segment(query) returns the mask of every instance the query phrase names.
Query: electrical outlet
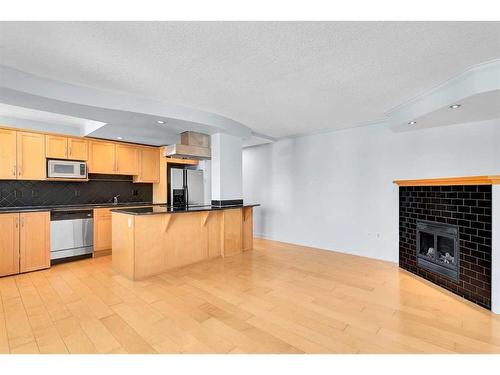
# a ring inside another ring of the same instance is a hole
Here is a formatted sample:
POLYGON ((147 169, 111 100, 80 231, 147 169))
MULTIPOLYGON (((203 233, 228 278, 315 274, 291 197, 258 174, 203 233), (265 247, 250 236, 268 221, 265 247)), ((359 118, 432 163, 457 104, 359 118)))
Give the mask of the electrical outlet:
POLYGON ((79 197, 80 195, 80 191, 75 189, 74 191, 74 195, 75 197, 79 197))
POLYGON ((137 196, 138 194, 138 190, 134 189, 133 192, 133 196, 137 196))
POLYGON ((33 198, 34 198, 38 197, 38 191, 34 189, 32 189, 31 194, 33 198))

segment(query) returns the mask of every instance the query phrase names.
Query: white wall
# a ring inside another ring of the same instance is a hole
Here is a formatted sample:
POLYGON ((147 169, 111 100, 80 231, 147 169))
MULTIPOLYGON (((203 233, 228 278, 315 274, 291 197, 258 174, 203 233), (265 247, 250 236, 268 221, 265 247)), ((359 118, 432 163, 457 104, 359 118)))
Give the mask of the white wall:
POLYGON ((212 176, 211 180, 212 186, 212 200, 231 200, 243 198, 242 179, 242 139, 228 134, 219 133, 211 136, 211 151, 212 155, 211 162, 212 176))
POLYGON ((394 133, 384 124, 282 140, 272 144, 248 148, 243 151, 243 191, 245 200, 263 204, 254 210, 254 230, 256 235, 276 240, 398 262, 398 187, 391 182, 396 179, 426 178, 452 176, 500 174, 500 120, 486 122, 456 125, 401 133, 394 133))

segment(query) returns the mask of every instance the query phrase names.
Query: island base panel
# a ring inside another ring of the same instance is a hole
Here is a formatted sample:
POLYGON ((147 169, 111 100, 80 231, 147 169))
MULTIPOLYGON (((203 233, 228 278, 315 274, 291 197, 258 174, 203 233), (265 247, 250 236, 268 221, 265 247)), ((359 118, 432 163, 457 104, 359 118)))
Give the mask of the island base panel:
POLYGON ((131 215, 120 213, 113 213, 112 225, 113 235, 113 268, 120 273, 133 280, 140 280, 170 270, 212 258, 238 254, 245 250, 251 249, 252 241, 249 237, 253 237, 251 208, 233 208, 228 210, 171 214, 149 215, 131 215))

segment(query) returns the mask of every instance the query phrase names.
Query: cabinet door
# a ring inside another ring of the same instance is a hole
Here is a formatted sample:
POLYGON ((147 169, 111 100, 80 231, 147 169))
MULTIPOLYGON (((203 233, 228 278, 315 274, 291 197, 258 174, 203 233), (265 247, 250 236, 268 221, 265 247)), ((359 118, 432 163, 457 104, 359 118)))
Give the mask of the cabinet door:
POLYGON ((19 213, 13 214, 0 214, 0 276, 10 275, 19 273, 19 213))
POLYGON ((243 220, 242 209, 228 209, 223 211, 222 219, 223 231, 222 229, 223 237, 223 256, 228 256, 236 254, 242 252, 242 224, 243 220))
POLYGON ((51 267, 50 266, 50 212, 32 212, 30 213, 21 213, 20 216, 21 225, 20 230, 20 272, 27 272, 51 267))
POLYGON ((87 161, 88 159, 88 141, 83 139, 75 138, 68 138, 68 159, 72 160, 76 160, 87 161))
POLYGON ((0 179, 16 179, 17 174, 16 169, 16 131, 14 130, 0 129, 0 179))
POLYGON ((111 214, 110 209, 105 208, 103 209, 94 209, 94 252, 97 253, 104 250, 110 250, 112 246, 112 218, 111 214))
POLYGON ((68 141, 67 137, 52 135, 46 135, 45 138, 46 157, 49 158, 62 159, 66 159, 68 155, 68 141))
POLYGON ((122 144, 116 144, 116 174, 133 175, 139 175, 139 147, 122 144))
POLYGON ((43 134, 24 132, 17 132, 17 178, 24 180, 44 180, 46 176, 45 139, 43 134))
POLYGON ((115 174, 115 144, 107 142, 101 142, 91 141, 89 145, 90 149, 89 166, 89 173, 115 174))
POLYGON ((140 150, 139 157, 139 175, 134 177, 134 182, 138 182, 159 183, 160 179, 160 158, 159 149, 144 148, 140 150))

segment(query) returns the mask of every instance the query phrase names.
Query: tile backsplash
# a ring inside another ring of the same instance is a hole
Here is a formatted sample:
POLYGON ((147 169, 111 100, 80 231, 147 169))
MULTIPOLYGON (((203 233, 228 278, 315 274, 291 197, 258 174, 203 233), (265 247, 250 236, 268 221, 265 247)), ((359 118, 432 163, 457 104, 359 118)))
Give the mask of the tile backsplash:
POLYGON ((89 204, 110 203, 115 195, 120 195, 119 202, 152 202, 152 184, 142 183, 132 183, 131 176, 91 175, 89 182, 37 181, 7 180, 0 180, 0 207, 14 207, 54 205, 89 204))

